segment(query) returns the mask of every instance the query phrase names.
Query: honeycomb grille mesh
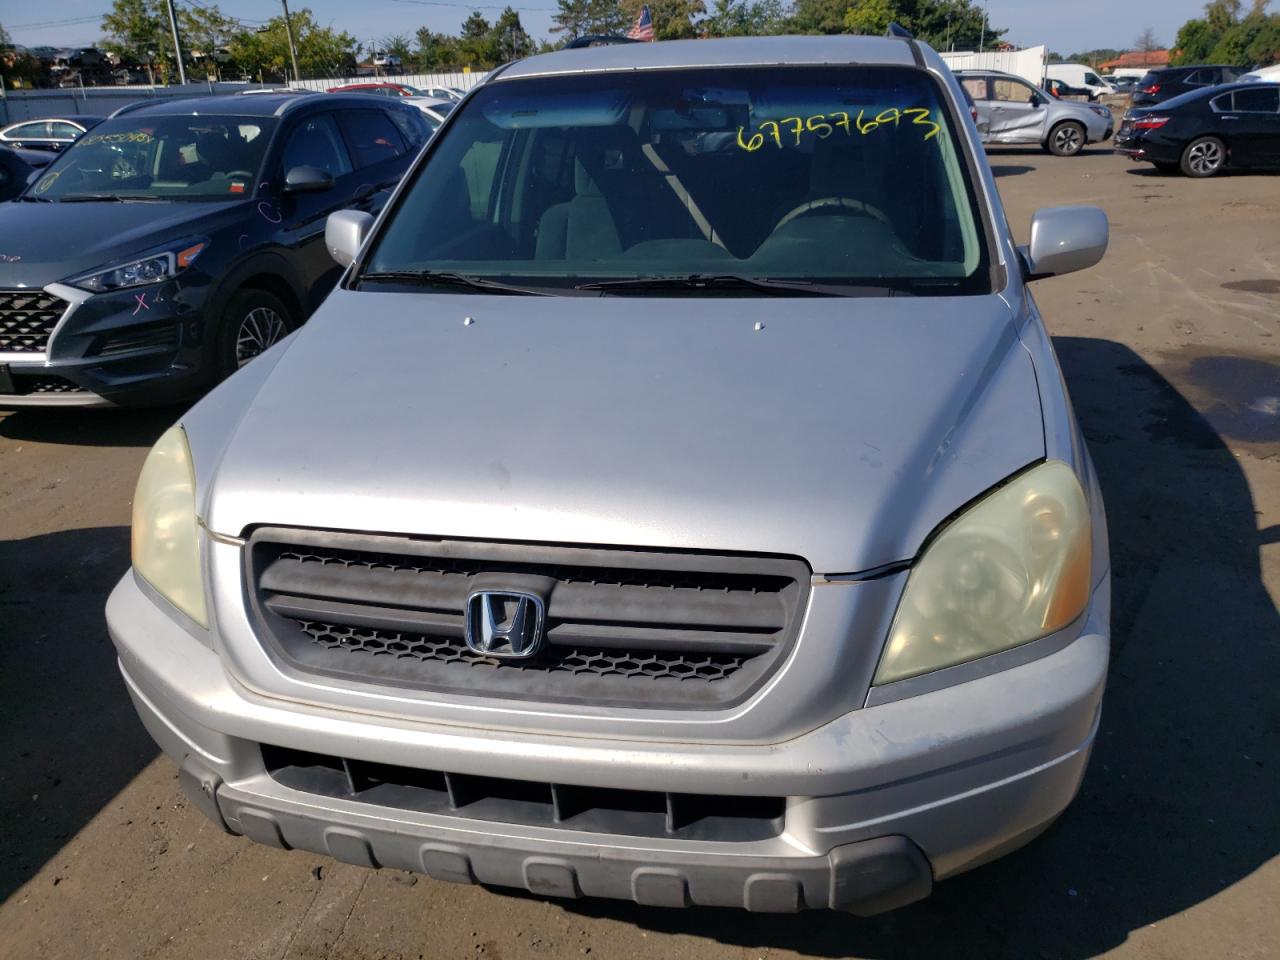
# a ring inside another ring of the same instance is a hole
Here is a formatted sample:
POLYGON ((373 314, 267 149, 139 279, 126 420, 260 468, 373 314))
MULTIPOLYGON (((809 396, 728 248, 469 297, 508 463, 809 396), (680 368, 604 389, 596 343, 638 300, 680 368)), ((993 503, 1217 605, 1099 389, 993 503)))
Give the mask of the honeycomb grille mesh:
POLYGON ((27 353, 43 353, 47 348, 50 336, 66 308, 66 302, 41 290, 28 291, 0 291, 0 352, 27 353))
MULTIPOLYGON (((701 653, 692 655, 671 651, 627 651, 566 647, 551 649, 536 662, 539 672, 645 678, 666 678, 712 682, 725 679, 738 670, 748 658, 730 654, 701 653)), ((464 664, 481 668, 512 670, 536 669, 532 664, 486 657, 473 653, 460 638, 440 637, 302 620, 296 621, 303 632, 319 647, 399 660, 433 661, 464 664)))
POLYGON ((797 635, 811 570, 798 558, 421 538, 263 527, 252 534, 245 571, 260 638, 288 669, 333 678, 451 694, 598 706, 715 709, 740 702, 760 687, 786 656, 797 635), (477 641, 474 622, 484 604, 479 595, 513 592, 541 600, 540 625, 522 657, 477 641))

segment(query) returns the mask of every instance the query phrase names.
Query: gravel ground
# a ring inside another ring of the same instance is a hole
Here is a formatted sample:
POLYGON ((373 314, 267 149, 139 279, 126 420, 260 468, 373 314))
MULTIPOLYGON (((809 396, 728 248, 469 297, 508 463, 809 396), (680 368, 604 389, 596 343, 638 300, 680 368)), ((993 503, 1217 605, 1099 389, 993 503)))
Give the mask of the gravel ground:
POLYGON ((129 499, 145 450, 178 412, 0 413, 0 819, 0 958, 489 958, 596 956, 605 958, 964 957, 1280 957, 1280 615, 1280 176, 1231 176, 1204 182, 1160 176, 1098 148, 1070 160, 1006 149, 991 156, 1016 231, 1023 235, 1037 205, 1101 203, 1112 217, 1112 249, 1100 268, 1035 285, 1078 413, 1096 459, 1109 512, 1115 573, 1114 654, 1102 730, 1081 795, 1050 833, 1006 859, 940 885, 927 902, 869 921, 840 915, 758 916, 727 910, 664 911, 608 902, 553 901, 343 865, 310 855, 277 851, 219 833, 182 798, 174 774, 137 722, 120 681, 101 614, 108 590, 128 565, 129 499))

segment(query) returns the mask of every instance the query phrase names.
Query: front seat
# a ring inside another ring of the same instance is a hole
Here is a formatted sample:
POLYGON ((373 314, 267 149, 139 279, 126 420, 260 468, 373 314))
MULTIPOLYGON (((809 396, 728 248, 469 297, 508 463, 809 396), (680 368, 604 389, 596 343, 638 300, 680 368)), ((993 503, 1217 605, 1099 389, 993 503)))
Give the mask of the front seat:
POLYGON ((595 260, 611 258, 621 252, 621 245, 615 222, 603 195, 580 161, 575 159, 575 196, 569 201, 552 206, 542 215, 538 227, 535 254, 537 260, 595 260))

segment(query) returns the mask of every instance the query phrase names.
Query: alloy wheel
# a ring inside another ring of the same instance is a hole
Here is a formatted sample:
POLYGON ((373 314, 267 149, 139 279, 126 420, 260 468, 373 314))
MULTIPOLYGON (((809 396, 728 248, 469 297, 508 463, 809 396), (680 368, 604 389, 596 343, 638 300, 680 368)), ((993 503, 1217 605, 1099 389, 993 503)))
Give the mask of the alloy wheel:
POLYGON ((283 317, 270 308, 261 306, 253 309, 244 316, 237 331, 235 347, 235 357, 237 368, 241 367, 283 338, 288 331, 283 317))
POLYGON ((1059 128, 1054 135, 1055 147, 1060 154, 1070 155, 1079 151, 1083 145, 1081 131, 1074 125, 1066 124, 1059 128))
POLYGON ((1188 164, 1197 175, 1209 175, 1216 171, 1222 164, 1224 158, 1222 148, 1216 141, 1206 141, 1193 145, 1188 154, 1188 164))

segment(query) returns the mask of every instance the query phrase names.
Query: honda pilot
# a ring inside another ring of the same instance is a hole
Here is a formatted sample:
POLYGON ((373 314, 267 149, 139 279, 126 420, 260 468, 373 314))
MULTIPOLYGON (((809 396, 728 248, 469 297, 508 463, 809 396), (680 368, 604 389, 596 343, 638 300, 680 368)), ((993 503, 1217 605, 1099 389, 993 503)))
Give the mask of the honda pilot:
POLYGON ((106 609, 127 691, 194 802, 218 827, 262 843, 454 881, 516 886, 541 896, 618 898, 652 906, 729 905, 756 911, 884 911, 926 896, 934 884, 1027 843, 1066 810, 1081 781, 1098 726, 1109 652, 1109 558, 1099 486, 1028 282, 1094 265, 1107 247, 1106 215, 1088 206, 1040 210, 1026 247, 1016 247, 960 85, 928 46, 903 38, 778 37, 597 46, 533 57, 495 72, 447 119, 380 217, 348 210, 329 217, 326 244, 347 272, 309 323, 212 391, 159 439, 143 466, 133 507, 133 564, 106 609))

